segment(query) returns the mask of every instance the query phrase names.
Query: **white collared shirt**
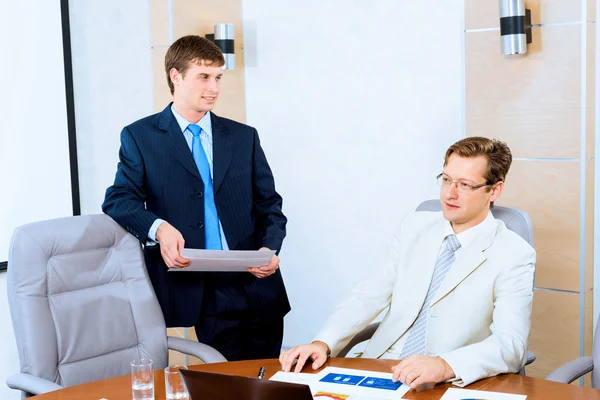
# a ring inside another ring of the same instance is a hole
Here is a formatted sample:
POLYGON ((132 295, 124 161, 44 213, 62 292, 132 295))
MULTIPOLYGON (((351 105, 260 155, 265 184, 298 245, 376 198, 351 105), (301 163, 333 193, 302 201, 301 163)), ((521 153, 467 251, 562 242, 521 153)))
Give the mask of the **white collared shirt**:
MULTIPOLYGON (((196 123, 201 129, 200 137, 201 143, 209 164, 211 177, 213 177, 213 144, 212 125, 210 112, 206 112, 202 119, 196 123)), ((171 106, 171 110, 175 117, 183 134, 190 151, 192 151, 192 147, 193 135, 187 128, 191 123, 184 118, 184 117, 177 113, 173 106, 171 106)))

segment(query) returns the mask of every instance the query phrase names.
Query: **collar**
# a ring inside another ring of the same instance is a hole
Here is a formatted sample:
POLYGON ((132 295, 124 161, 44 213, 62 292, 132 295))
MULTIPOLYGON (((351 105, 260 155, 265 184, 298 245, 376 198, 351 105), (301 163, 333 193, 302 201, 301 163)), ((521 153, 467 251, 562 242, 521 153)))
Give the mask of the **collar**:
MULTIPOLYGON (((486 232, 490 231, 495 228, 497 224, 495 219, 490 211, 484 221, 475 226, 468 229, 456 235, 462 248, 466 248, 472 244, 477 237, 485 235, 486 232)), ((444 237, 455 234, 449 221, 446 220, 445 234, 444 237)))
MULTIPOLYGON (((210 137, 212 137, 212 124, 211 119, 210 112, 206 112, 202 119, 195 124, 200 126, 203 131, 210 137)), ((183 133, 187 129, 188 125, 192 124, 191 122, 187 121, 184 117, 177 113, 172 104, 171 106, 171 110, 175 118, 178 123, 181 130, 183 133)))

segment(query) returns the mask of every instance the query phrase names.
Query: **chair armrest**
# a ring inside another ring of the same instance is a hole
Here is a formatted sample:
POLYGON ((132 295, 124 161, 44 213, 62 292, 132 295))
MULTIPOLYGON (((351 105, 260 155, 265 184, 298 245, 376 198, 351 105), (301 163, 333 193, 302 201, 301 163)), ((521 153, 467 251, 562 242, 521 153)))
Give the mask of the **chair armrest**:
POLYGON ((591 356, 585 356, 571 361, 552 371, 545 379, 547 380, 565 383, 570 383, 593 370, 594 366, 593 360, 591 356))
POLYGON ((207 345, 190 340, 169 336, 167 339, 167 348, 173 350, 186 354, 194 356, 207 363, 227 362, 227 359, 219 352, 215 349, 207 345))
POLYGON ((376 322, 369 325, 353 337, 350 341, 335 357, 345 357, 350 350, 355 346, 360 343, 370 339, 374 333, 377 329, 380 323, 376 322))
POLYGON ((533 352, 529 351, 527 351, 527 357, 525 365, 528 365, 532 363, 536 360, 536 356, 533 352))
POLYGON ((6 382, 7 386, 12 389, 20 390, 27 393, 35 395, 42 394, 53 391, 63 389, 62 386, 48 380, 26 373, 20 373, 7 377, 6 382))

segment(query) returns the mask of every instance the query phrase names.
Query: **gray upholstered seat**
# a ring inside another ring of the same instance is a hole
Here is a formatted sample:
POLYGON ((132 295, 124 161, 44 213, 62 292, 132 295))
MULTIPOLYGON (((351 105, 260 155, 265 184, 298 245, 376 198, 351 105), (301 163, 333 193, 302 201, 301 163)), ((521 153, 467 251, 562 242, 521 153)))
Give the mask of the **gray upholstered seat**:
MULTIPOLYGON (((515 208, 499 206, 495 205, 491 210, 494 217, 504 222, 508 229, 516 233, 528 242, 532 247, 534 246, 533 237, 533 232, 531 222, 527 213, 521 210, 515 208)), ((379 325, 378 321, 369 325, 362 331, 357 334, 337 355, 337 357, 345 357, 350 350, 358 344, 371 338, 379 325)), ((423 201, 416 209, 416 211, 423 211, 436 212, 441 211, 441 204, 439 199, 423 201)), ((526 365, 532 363, 536 358, 534 353, 528 351, 526 365)), ((524 368, 520 373, 524 376, 524 368)))
POLYGON ((156 369, 168 366, 168 348, 196 356, 206 362, 227 361, 221 354, 209 346, 178 338, 167 338, 164 319, 147 274, 140 243, 106 215, 89 215, 38 222, 22 226, 15 230, 10 244, 7 283, 8 298, 20 362, 20 373, 6 380, 9 387, 23 391, 25 395, 42 393, 69 386, 130 373, 130 360, 142 357, 152 358, 156 369))

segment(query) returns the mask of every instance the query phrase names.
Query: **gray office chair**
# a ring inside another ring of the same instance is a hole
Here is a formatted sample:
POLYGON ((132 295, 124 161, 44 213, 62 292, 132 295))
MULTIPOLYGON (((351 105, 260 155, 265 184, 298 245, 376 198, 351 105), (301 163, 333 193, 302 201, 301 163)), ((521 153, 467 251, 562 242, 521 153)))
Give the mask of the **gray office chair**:
MULTIPOLYGON (((533 247, 534 246, 533 237, 533 232, 531 223, 527 213, 521 210, 514 208, 499 206, 492 207, 492 213, 495 218, 503 221, 507 228, 521 236, 524 239, 533 247)), ((369 325, 355 336, 336 356, 339 357, 345 357, 352 348, 358 344, 370 339, 380 324, 377 322, 369 325)), ((441 211, 441 207, 440 200, 428 200, 423 202, 417 207, 416 211, 441 211)), ((534 353, 528 351, 526 365, 528 365, 535 361, 536 357, 534 353)), ((521 375, 525 375, 524 368, 520 372, 521 375)))
POLYGON ((9 304, 20 362, 20 373, 7 379, 8 387, 23 391, 23 397, 40 394, 70 386, 130 373, 130 360, 143 357, 152 358, 156 369, 167 367, 169 349, 195 356, 207 363, 227 361, 218 351, 204 344, 167 336, 164 319, 146 270, 140 243, 106 215, 89 215, 38 222, 19 227, 14 231, 9 250, 7 288, 9 304))
POLYGON ((580 357, 565 364, 556 369, 546 376, 547 380, 570 384, 570 383, 590 372, 592 373, 592 387, 600 390, 600 329, 597 328, 594 334, 592 349, 592 355, 580 357))

